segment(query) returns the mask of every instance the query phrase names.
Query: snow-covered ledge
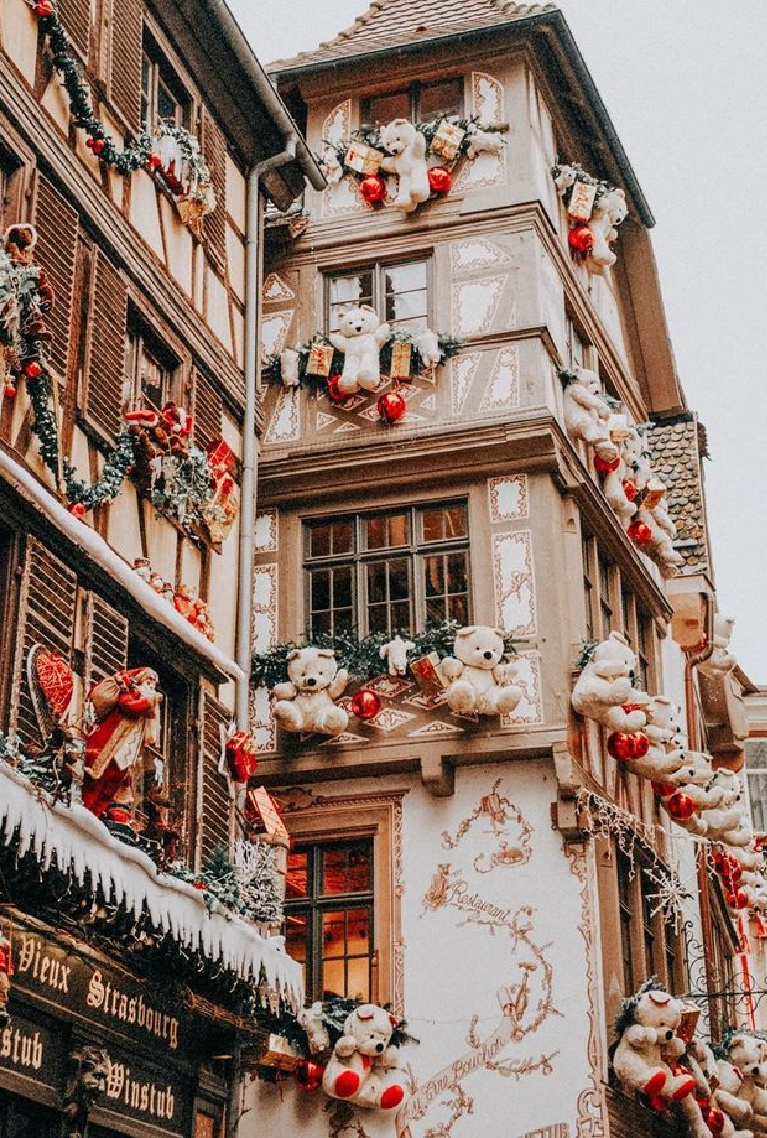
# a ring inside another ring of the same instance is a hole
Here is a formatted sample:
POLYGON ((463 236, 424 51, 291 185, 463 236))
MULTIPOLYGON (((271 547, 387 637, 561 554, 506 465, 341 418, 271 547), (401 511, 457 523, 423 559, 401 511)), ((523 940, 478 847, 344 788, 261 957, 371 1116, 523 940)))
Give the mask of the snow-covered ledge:
POLYGON ((188 950, 201 952, 245 980, 258 982, 263 967, 268 985, 296 1010, 303 1006, 303 983, 301 966, 286 954, 283 936, 266 938, 244 920, 221 907, 210 914, 201 891, 190 884, 161 873, 146 854, 117 840, 85 807, 57 802, 14 769, 0 762, 0 833, 4 828, 6 845, 16 836, 19 858, 32 850, 43 869, 49 869, 54 859, 60 872, 71 871, 81 886, 87 871, 95 888, 99 884, 105 896, 140 916, 145 905, 153 926, 169 934, 188 950))
POLYGON ((239 680, 244 678, 241 668, 212 644, 144 581, 116 554, 102 537, 82 521, 72 516, 34 476, 0 448, 0 474, 12 484, 26 500, 31 502, 62 532, 125 589, 150 616, 169 629, 222 672, 239 680))

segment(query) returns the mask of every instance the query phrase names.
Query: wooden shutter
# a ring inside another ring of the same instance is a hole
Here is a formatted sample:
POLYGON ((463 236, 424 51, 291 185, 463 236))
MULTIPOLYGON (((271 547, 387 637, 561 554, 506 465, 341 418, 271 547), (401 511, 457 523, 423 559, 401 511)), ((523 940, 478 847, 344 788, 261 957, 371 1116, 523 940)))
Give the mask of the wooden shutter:
POLYGON ((127 286, 118 271, 99 249, 97 253, 90 345, 84 404, 84 410, 87 420, 101 431, 110 443, 120 430, 124 375, 127 322, 127 286))
POLYGON ((10 731, 17 733, 24 743, 41 743, 40 734, 32 703, 27 676, 27 661, 31 648, 36 644, 40 644, 61 655, 71 663, 72 645, 77 603, 77 579, 75 573, 35 538, 29 537, 27 541, 22 580, 16 643, 10 731))
POLYGON ((126 668, 128 659, 128 646, 129 624, 125 617, 96 594, 90 593, 87 599, 84 686, 86 696, 95 683, 126 668))
POLYGON ((217 845, 229 851, 233 817, 233 801, 227 776, 218 772, 221 755, 221 728, 227 728, 231 719, 230 711, 206 691, 201 695, 202 711, 201 753, 202 773, 202 792, 199 813, 201 828, 201 851, 203 860, 217 845))
POLYGON ((77 212, 61 195, 44 176, 38 174, 35 222, 38 234, 36 260, 47 272, 55 292, 55 302, 53 310, 47 318, 53 337, 50 352, 51 363, 62 376, 66 377, 70 345, 79 221, 77 212))
POLYGON ((223 426, 223 404, 222 399, 211 382, 205 375, 197 371, 195 381, 194 416, 194 436, 196 445, 205 450, 211 441, 217 441, 221 438, 223 426))
POLYGON ((133 133, 138 134, 141 128, 141 82, 143 43, 143 8, 141 0, 113 0, 111 22, 111 67, 109 89, 111 99, 133 133))
POLYGON ((86 60, 89 54, 90 40, 90 0, 58 0, 58 8, 60 17, 66 29, 74 43, 86 60))
POLYGON ((216 199, 215 209, 203 218, 203 231, 207 249, 214 267, 224 275, 227 270, 226 237, 226 170, 227 148, 225 136, 207 109, 203 106, 202 117, 202 151, 211 173, 211 180, 216 199))

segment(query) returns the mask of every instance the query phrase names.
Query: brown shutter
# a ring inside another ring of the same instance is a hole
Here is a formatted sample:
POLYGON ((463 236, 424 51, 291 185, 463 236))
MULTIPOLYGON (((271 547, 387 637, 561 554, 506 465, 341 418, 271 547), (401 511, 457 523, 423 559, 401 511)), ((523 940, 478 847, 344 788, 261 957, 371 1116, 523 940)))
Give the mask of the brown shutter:
POLYGON ((203 860, 216 846, 221 846, 229 853, 230 837, 233 818, 233 804, 228 777, 218 771, 221 755, 221 728, 228 728, 231 718, 229 710, 207 692, 202 692, 202 796, 199 814, 201 825, 201 851, 203 860))
POLYGON ((225 136, 207 109, 203 106, 202 117, 202 152, 211 172, 211 180, 216 199, 216 205, 213 211, 206 215, 203 221, 206 246, 214 267, 224 275, 227 270, 226 235, 226 168, 227 148, 225 136))
POLYGON ((79 223, 77 211, 67 202, 44 176, 38 175, 35 224, 39 235, 36 256, 37 263, 46 270, 55 291, 55 305, 48 319, 53 337, 49 357, 53 365, 62 376, 66 376, 73 308, 76 255, 79 223))
POLYGON ((143 6, 140 0, 113 0, 112 7, 111 68, 109 90, 111 99, 133 133, 138 134, 141 128, 141 83, 143 40, 143 6))
POLYGON ((127 665, 129 624, 125 617, 96 594, 90 593, 88 597, 86 624, 84 691, 86 695, 95 683, 124 669, 127 665))
POLYGON ((197 371, 195 381, 194 418, 194 436, 196 445, 205 450, 211 441, 217 441, 221 438, 223 425, 223 404, 222 399, 208 378, 202 373, 197 371))
POLYGON ((90 344, 83 410, 89 423, 98 428, 110 443, 120 430, 125 364, 125 351, 127 320, 127 285, 117 270, 99 249, 97 255, 90 344))
POLYGON ((24 743, 40 743, 41 739, 27 678, 27 662, 30 650, 36 644, 40 644, 66 658, 70 663, 77 602, 77 579, 75 573, 54 555, 38 539, 30 537, 27 541, 22 580, 16 643, 10 730, 18 734, 24 743))
POLYGON ((89 54, 90 38, 90 0, 58 0, 59 15, 66 29, 75 45, 87 60, 89 54))

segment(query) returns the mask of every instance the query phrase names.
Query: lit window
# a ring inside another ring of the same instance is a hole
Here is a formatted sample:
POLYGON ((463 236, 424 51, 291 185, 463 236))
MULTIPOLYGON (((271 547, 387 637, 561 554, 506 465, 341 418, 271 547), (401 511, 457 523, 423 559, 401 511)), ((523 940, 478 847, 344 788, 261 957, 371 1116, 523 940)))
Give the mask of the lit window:
POLYGON ((417 334, 425 330, 429 323, 428 266, 427 261, 413 261, 400 264, 372 266, 352 274, 336 275, 328 277, 328 331, 338 330, 340 317, 344 310, 354 305, 368 305, 375 309, 382 323, 390 323, 393 332, 407 332, 417 334))

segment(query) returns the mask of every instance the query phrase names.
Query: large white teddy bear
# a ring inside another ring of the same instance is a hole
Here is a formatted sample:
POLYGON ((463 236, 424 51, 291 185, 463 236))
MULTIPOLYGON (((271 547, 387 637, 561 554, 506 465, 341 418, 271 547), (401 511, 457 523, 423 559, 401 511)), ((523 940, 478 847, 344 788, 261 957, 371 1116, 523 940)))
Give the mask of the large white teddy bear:
POLYGON ((716 614, 714 618, 713 631, 713 650, 710 658, 699 665, 699 670, 705 674, 716 678, 728 673, 736 666, 737 660, 729 651, 729 644, 734 628, 734 620, 716 614))
POLYGON ((442 676, 449 681, 447 700, 451 710, 458 714, 498 715, 511 713, 521 701, 523 694, 522 689, 514 684, 518 672, 514 665, 502 663, 504 652, 504 634, 499 630, 483 626, 471 626, 458 631, 454 644, 455 656, 444 659, 441 665, 442 676))
POLYGON ((743 1079, 731 1064, 717 1060, 711 1047, 696 1036, 688 1045, 687 1054, 692 1061, 691 1065, 698 1084, 698 1091, 702 1089, 698 1075, 699 1070, 707 1086, 708 1109, 704 1106, 704 1121, 708 1121, 707 1129, 718 1138, 753 1138, 752 1131, 735 1129, 752 1114, 750 1104, 737 1096, 743 1079), (721 1112, 717 1120, 710 1117, 710 1110, 721 1112))
POLYGON ((405 1080, 399 1065, 399 1049, 390 1045, 392 1033, 397 1023, 396 1017, 376 1005, 362 1004, 346 1018, 343 1034, 336 1044, 323 1076, 323 1089, 328 1096, 362 1107, 389 1110, 400 1106, 406 1096, 405 1080))
POLYGON ((636 513, 636 505, 627 497, 623 483, 632 476, 628 467, 621 447, 619 445, 617 465, 606 473, 603 483, 603 495, 616 514, 622 527, 626 529, 636 513))
POLYGON ((718 841, 727 833, 737 829, 742 815, 740 781, 734 772, 725 769, 721 769, 714 772, 710 785, 721 790, 721 799, 716 808, 706 809, 702 817, 706 825, 706 836, 713 841, 718 841))
POLYGON ((426 156, 426 142, 424 136, 407 119, 395 119, 382 129, 380 139, 381 146, 388 152, 389 157, 384 158, 382 165, 384 171, 397 174, 399 180, 398 193, 393 205, 407 213, 414 211, 419 204, 428 200, 431 192, 428 177, 428 170, 426 156))
POLYGON ((345 668, 339 671, 333 650, 304 647, 290 652, 287 658, 288 682, 274 686, 273 695, 276 701, 273 707, 274 718, 284 730, 293 733, 317 733, 335 737, 346 730, 348 723, 348 713, 334 702, 345 692, 349 677, 345 668))
POLYGON ((563 404, 565 424, 569 436, 573 439, 580 440, 595 447, 600 457, 609 462, 613 461, 618 455, 617 448, 610 438, 608 426, 611 411, 602 394, 600 380, 596 372, 582 367, 574 370, 574 378, 565 386, 563 394, 563 404))
POLYGON ((750 1104, 753 1112, 749 1119, 749 1125, 757 1135, 767 1133, 767 1062, 765 1062, 765 1046, 762 1041, 746 1032, 741 1032, 730 1037, 727 1052, 727 1058, 741 1073, 743 1080, 739 1096, 750 1104))
POLYGON ((648 752, 644 757, 630 760, 629 765, 630 770, 641 777, 664 782, 671 782, 671 777, 679 771, 685 761, 685 752, 680 743, 679 723, 680 709, 664 696, 654 696, 645 709, 647 720, 643 730, 650 744, 648 752))
POLYGON ((674 1074, 668 1062, 678 1060, 685 1051, 685 1044, 676 1034, 681 1022, 684 1005, 663 990, 648 988, 632 998, 619 1020, 621 1031, 613 1059, 614 1074, 627 1091, 646 1094, 654 1110, 664 1111, 671 1102, 680 1101, 695 1090, 695 1079, 689 1072, 674 1074))
POLYGON ((636 668, 636 657, 624 636, 617 632, 612 632, 609 638, 596 645, 590 658, 578 677, 572 696, 572 706, 576 712, 599 723, 613 731, 630 733, 640 731, 646 724, 646 713, 641 709, 626 711, 625 705, 639 704, 643 708, 648 704, 649 698, 646 694, 633 688, 630 675, 636 668))
POLYGON ((617 237, 617 228, 624 220, 628 213, 624 190, 614 189, 601 195, 596 202, 591 218, 587 226, 592 235, 593 243, 589 259, 589 268, 594 274, 601 275, 605 268, 612 267, 616 262, 617 258, 610 245, 617 237))
POLYGON ((380 349, 390 336, 389 324, 381 324, 375 309, 366 305, 359 305, 350 308, 341 314, 339 322, 339 331, 329 335, 332 347, 344 355, 344 367, 338 386, 341 393, 345 396, 356 394, 360 389, 371 392, 376 390, 380 382, 380 349))

